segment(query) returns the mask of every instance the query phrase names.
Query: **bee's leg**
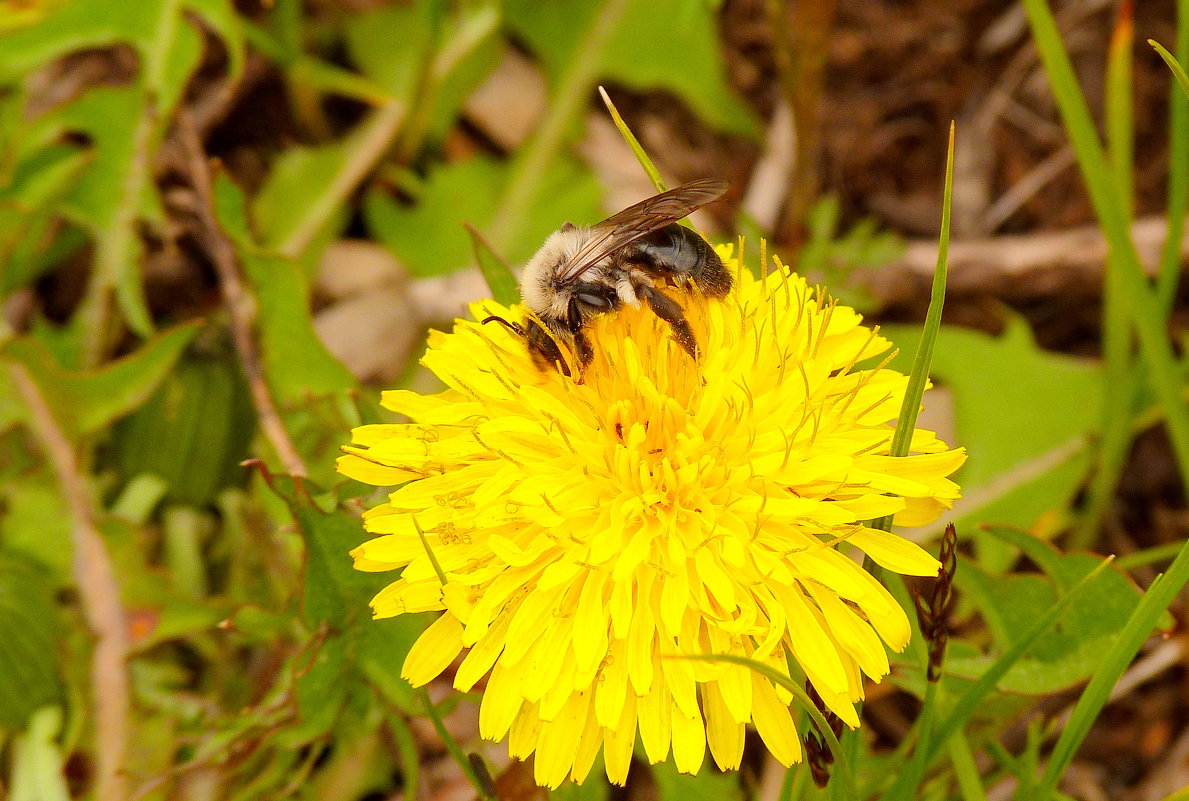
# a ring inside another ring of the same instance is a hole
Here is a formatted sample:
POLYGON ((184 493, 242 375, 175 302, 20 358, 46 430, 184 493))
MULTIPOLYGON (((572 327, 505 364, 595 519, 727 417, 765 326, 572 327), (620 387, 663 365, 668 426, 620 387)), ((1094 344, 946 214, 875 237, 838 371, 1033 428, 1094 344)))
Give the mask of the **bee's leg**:
POLYGON ((675 340, 695 361, 698 357, 698 346, 692 328, 686 318, 682 307, 675 301, 652 286, 644 286, 638 290, 653 312, 672 327, 675 340))
POLYGON ((524 331, 526 341, 530 355, 535 365, 544 372, 555 372, 558 366, 566 377, 571 377, 571 371, 556 342, 535 319, 530 318, 527 322, 524 331))
POLYGON ((583 372, 593 359, 593 348, 583 329, 583 318, 577 295, 570 298, 566 323, 573 340, 575 352, 583 372))

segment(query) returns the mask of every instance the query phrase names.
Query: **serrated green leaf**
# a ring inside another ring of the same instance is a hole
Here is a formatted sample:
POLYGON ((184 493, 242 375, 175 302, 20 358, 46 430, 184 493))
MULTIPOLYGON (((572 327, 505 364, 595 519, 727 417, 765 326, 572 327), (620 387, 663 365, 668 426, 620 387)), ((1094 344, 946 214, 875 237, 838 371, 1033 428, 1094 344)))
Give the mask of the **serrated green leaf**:
MULTIPOLYGON (((1141 594, 1127 577, 1112 566, 1098 573, 1085 588, 1094 599, 1093 604, 1073 604, 1055 623, 1052 630, 1030 647, 997 684, 1002 690, 1040 695, 1067 689, 1090 677, 1138 604, 1141 594)), ((955 578, 956 585, 983 615, 1000 651, 1010 648, 1029 624, 1102 563, 1102 559, 1089 554, 1062 554, 1051 546, 1017 531, 1004 534, 1039 560, 1048 575, 1022 574, 997 575, 983 569, 977 562, 964 563, 955 578)), ((946 659, 946 672, 974 679, 994 661, 991 656, 946 659)))
MULTIPOLYGON (((173 24, 184 24, 190 36, 198 35, 180 13, 184 8, 194 12, 216 31, 224 41, 232 74, 238 77, 244 58, 242 29, 229 0, 190 0, 182 5, 163 0, 140 0, 128 3, 111 3, 106 0, 73 0, 60 4, 29 26, 5 30, 0 37, 0 81, 11 80, 63 55, 80 50, 106 47, 121 43, 130 44, 150 61, 160 49, 167 49, 177 45, 161 37, 161 22, 168 15, 176 15, 173 24)), ((162 102, 162 109, 172 109, 172 103, 162 102)))
MULTIPOLYGON (((372 232, 415 276, 426 276, 448 273, 474 263, 472 244, 462 226, 467 221, 482 232, 494 213, 500 190, 508 174, 508 166, 484 157, 477 157, 464 161, 442 165, 431 172, 414 206, 402 206, 388 196, 377 191, 370 192, 365 201, 365 217, 372 232)), ((559 161, 549 170, 544 190, 527 213, 525 230, 501 256, 511 264, 521 264, 534 253, 546 236, 567 220, 582 224, 595 222, 604 216, 599 205, 599 186, 591 174, 571 161, 559 161)))
POLYGON ((96 370, 84 371, 68 371, 59 366, 41 342, 29 337, 14 338, 0 347, 0 354, 23 365, 31 374, 50 407, 58 424, 73 438, 81 438, 104 429, 145 402, 175 363, 184 349, 199 331, 196 324, 184 324, 159 334, 133 353, 96 370))
POLYGON ((219 173, 214 184, 216 212, 222 226, 237 245, 243 268, 255 292, 258 303, 258 320, 266 376, 270 384, 284 401, 295 403, 312 396, 322 396, 351 389, 355 383, 348 370, 326 350, 314 331, 310 310, 308 280, 296 263, 262 250, 256 245, 248 225, 244 194, 226 175, 219 173))
POLYGON ((285 502, 299 527, 306 545, 304 592, 302 611, 304 619, 313 627, 325 622, 338 631, 368 614, 368 601, 393 578, 382 574, 372 574, 354 570, 350 552, 366 538, 359 520, 337 511, 323 511, 314 500, 320 490, 308 480, 277 474, 269 477, 268 483, 273 492, 285 502))
MULTIPOLYGON (((970 452, 960 479, 967 502, 958 530, 970 532, 981 522, 1028 529, 1046 512, 1065 507, 1089 467, 1089 452, 1078 445, 1101 421, 1101 368, 1091 361, 1044 352, 1036 345, 1025 322, 1013 317, 1000 337, 956 328, 943 328, 939 334, 931 373, 953 392, 958 439, 970 452), (970 506, 971 497, 980 503, 975 509, 970 506)), ((981 564, 995 573, 1004 569, 1012 557, 1009 548, 989 537, 977 534, 976 541, 981 564)), ((915 336, 894 325, 880 330, 894 341, 910 344, 915 336)))
MULTIPOLYGON (((722 132, 753 136, 759 130, 753 113, 731 92, 726 83, 717 34, 717 26, 712 4, 679 0, 629 0, 604 50, 599 55, 598 76, 639 90, 668 89, 682 98, 703 120, 722 132)), ((557 0, 545 4, 533 0, 508 0, 504 10, 510 28, 529 45, 554 80, 564 73, 572 59, 584 54, 579 40, 598 19, 600 4, 577 0, 557 0)))
POLYGON ((58 673, 57 614, 54 599, 54 587, 46 571, 27 558, 8 550, 0 550, 0 637, 5 646, 0 649, 0 728, 16 731, 24 728, 31 714, 40 707, 63 701, 63 695, 58 673))

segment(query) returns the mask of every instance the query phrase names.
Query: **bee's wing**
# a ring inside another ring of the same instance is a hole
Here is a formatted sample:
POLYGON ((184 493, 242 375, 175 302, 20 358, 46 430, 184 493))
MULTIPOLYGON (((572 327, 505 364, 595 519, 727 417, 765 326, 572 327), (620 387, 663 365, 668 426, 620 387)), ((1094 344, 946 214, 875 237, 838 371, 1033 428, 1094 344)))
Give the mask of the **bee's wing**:
POLYGON ((645 236, 685 217, 698 208, 709 203, 724 194, 728 186, 727 181, 716 179, 701 179, 680 186, 644 200, 614 215, 592 227, 587 241, 553 280, 554 287, 563 287, 572 283, 595 264, 607 256, 613 254, 645 236))

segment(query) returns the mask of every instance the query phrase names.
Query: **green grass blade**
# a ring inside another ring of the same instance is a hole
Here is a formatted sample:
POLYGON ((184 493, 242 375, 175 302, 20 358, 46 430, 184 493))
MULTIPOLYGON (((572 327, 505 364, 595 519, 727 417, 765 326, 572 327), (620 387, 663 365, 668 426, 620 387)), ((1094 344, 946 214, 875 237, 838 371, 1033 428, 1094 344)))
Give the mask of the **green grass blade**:
POLYGON ((839 783, 842 797, 850 799, 857 798, 852 770, 845 753, 825 718, 804 690, 788 677, 765 664, 745 657, 729 654, 707 654, 703 655, 684 655, 672 657, 677 658, 718 662, 729 662, 742 665, 766 677, 790 692, 813 721, 819 732, 826 740, 835 760, 832 778, 839 783))
POLYGON ((1109 559, 1101 562, 1046 611, 1022 636, 989 667, 986 672, 959 697, 947 717, 938 727, 930 744, 926 764, 931 763, 952 736, 962 728, 984 698, 993 691, 997 683, 1039 638, 1046 633, 1074 600, 1079 599, 1084 588, 1110 563, 1109 559))
POLYGON ((1184 220, 1189 206, 1189 78, 1178 61, 1189 62, 1189 0, 1177 0, 1176 59, 1154 40, 1148 40, 1169 67, 1177 81, 1177 86, 1170 87, 1169 106, 1169 165, 1167 209, 1168 231, 1161 254, 1157 291, 1158 304, 1166 319, 1170 312, 1176 295, 1180 274, 1180 253, 1184 235, 1184 226, 1178 223, 1184 220))
MULTIPOLYGON (((1124 285, 1125 276, 1114 258, 1109 258, 1106 272, 1103 311, 1103 392, 1102 441, 1097 454, 1097 466, 1091 486, 1085 513, 1068 545, 1072 550, 1092 547, 1101 517, 1113 496, 1132 439, 1130 422, 1140 382, 1135 373, 1132 346, 1133 339, 1131 320, 1134 312, 1124 285)), ((1132 2, 1125 0, 1119 6, 1108 52, 1105 87, 1105 98, 1108 156, 1126 220, 1130 224, 1133 214, 1133 167, 1134 159, 1132 69, 1131 51, 1133 40, 1132 2)))
POLYGON ((478 798, 495 800, 477 773, 468 756, 446 728, 438 711, 425 688, 417 689, 417 695, 426 713, 447 750, 459 766, 463 773, 478 792, 478 798))
POLYGON ((490 244, 476 228, 468 222, 463 224, 470 235, 478 264, 482 274, 494 299, 505 306, 510 306, 520 301, 519 287, 516 277, 507 263, 498 255, 490 244))
POLYGON ((1095 130, 1093 121, 1047 3, 1043 0, 1024 0, 1025 9, 1061 115, 1077 157, 1093 205, 1110 247, 1112 268, 1122 272, 1121 284, 1134 311, 1132 323, 1139 337, 1142 354, 1148 369, 1149 379, 1166 414, 1167 427, 1173 446, 1182 480, 1189 476, 1189 409, 1182 401, 1180 373, 1152 292, 1138 258, 1113 176, 1095 130))
POLYGON ((1105 116, 1109 157, 1126 216, 1131 220, 1134 192, 1133 183, 1134 131, 1132 77, 1132 50, 1134 31, 1132 0, 1125 0, 1119 5, 1108 51, 1105 91, 1105 116))
POLYGON ((1059 779, 1085 738, 1090 728, 1107 702, 1111 690, 1165 612, 1189 579, 1189 542, 1186 542, 1166 574, 1157 577, 1146 592, 1112 647, 1099 666, 1076 705, 1052 752, 1038 787, 1037 799, 1043 801, 1051 796, 1059 779))
POLYGON ((1183 92, 1189 97, 1189 77, 1174 57, 1162 46, 1153 40, 1149 39, 1147 43, 1154 47, 1173 73, 1183 92))
POLYGON ((598 91, 616 127, 642 167, 652 181, 658 193, 666 191, 668 187, 661 174, 640 143, 621 116, 604 88, 600 86, 598 91))
POLYGON ((987 796, 969 742, 964 732, 959 732, 950 739, 948 750, 963 801, 987 801, 987 796))
MULTIPOLYGON (((948 141, 940 238, 930 300, 920 341, 914 359, 907 387, 893 436, 890 456, 907 456, 926 385, 942 316, 946 289, 953 186, 955 127, 951 121, 948 141)), ((892 517, 888 516, 872 522, 873 527, 891 531, 892 517)))

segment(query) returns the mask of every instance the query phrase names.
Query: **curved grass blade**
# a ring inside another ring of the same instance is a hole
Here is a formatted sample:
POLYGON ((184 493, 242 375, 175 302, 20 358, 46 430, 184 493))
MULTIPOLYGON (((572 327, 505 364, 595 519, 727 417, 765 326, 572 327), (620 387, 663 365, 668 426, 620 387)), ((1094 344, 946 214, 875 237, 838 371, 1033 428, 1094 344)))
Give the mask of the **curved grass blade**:
POLYGON ((802 688, 795 683, 787 676, 762 663, 740 656, 729 654, 707 654, 703 655, 683 655, 671 658, 711 661, 723 661, 742 665, 770 679, 790 692, 813 721, 819 732, 826 740, 835 760, 835 774, 840 786, 839 790, 842 798, 853 799, 857 798, 852 770, 845 751, 842 747, 824 716, 802 688))
POLYGON ((604 88, 599 86, 598 91, 616 127, 642 167, 652 181, 658 193, 666 191, 668 187, 659 171, 621 116, 604 88))

